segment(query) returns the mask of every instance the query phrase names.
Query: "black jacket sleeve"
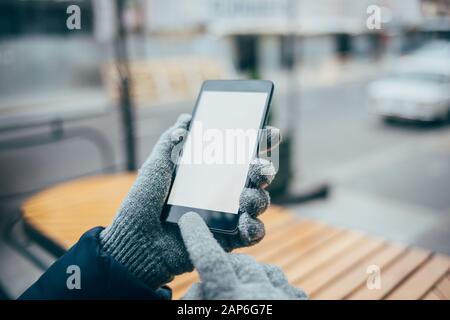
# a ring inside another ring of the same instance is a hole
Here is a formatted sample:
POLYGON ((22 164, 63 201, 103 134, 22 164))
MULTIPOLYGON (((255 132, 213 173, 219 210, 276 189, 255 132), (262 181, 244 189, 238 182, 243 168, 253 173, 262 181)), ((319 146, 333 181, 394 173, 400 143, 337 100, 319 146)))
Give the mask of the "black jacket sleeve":
POLYGON ((98 237, 102 228, 98 227, 87 231, 74 246, 51 266, 32 286, 19 297, 19 299, 135 299, 171 299, 171 292, 169 288, 165 287, 155 290, 150 289, 132 275, 120 264, 111 257, 100 250, 98 237), (76 276, 73 270, 79 270, 80 288, 74 288, 71 276, 76 276), (69 278, 69 286, 67 283, 69 278))

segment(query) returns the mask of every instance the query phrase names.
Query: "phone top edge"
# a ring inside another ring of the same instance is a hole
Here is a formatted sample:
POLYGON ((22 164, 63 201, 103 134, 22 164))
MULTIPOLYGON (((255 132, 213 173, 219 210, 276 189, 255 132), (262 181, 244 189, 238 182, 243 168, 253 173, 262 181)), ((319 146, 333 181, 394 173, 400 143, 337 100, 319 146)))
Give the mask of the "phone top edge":
POLYGON ((255 92, 265 92, 269 93, 273 91, 274 85, 272 81, 268 80, 250 80, 238 79, 236 80, 205 80, 201 87, 201 91, 205 90, 208 91, 232 91, 255 92))

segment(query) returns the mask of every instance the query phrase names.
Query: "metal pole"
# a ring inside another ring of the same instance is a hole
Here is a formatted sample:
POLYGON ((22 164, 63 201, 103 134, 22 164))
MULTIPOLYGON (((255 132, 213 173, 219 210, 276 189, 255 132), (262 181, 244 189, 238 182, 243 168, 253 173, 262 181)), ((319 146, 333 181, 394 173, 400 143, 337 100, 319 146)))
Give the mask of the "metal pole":
MULTIPOLYGON (((295 143, 300 113, 299 111, 300 107, 299 94, 300 86, 298 82, 296 71, 297 58, 297 54, 296 23, 298 11, 298 0, 290 0, 288 7, 288 18, 287 35, 288 39, 292 41, 292 52, 291 62, 289 68, 289 77, 287 107, 288 114, 289 114, 287 126, 287 133, 291 138, 292 143, 295 143)), ((296 147, 298 147, 297 143, 296 147)))
MULTIPOLYGON (((297 27, 296 20, 299 13, 299 0, 291 0, 288 2, 287 23, 287 34, 288 40, 292 41, 292 58, 289 68, 289 83, 287 93, 287 103, 286 110, 288 114, 286 131, 287 141, 284 141, 286 150, 286 156, 291 157, 285 164, 287 166, 292 166, 292 160, 294 148, 297 148, 295 155, 298 158, 299 152, 298 130, 300 119, 300 85, 296 71, 297 57, 297 34, 296 29, 297 27)), ((290 189, 288 184, 288 191, 274 201, 284 204, 299 204, 319 198, 327 197, 329 188, 327 184, 319 184, 301 188, 301 190, 294 190, 294 194, 290 189)), ((291 169, 295 170, 294 178, 299 178, 299 169, 297 164, 296 168, 287 167, 286 169, 291 176, 291 169)), ((282 156, 282 150, 280 150, 280 156, 282 156)))
POLYGON ((135 171, 137 167, 136 160, 136 147, 135 138, 134 115, 134 109, 130 94, 130 75, 128 65, 128 57, 126 37, 126 31, 123 19, 123 14, 126 0, 117 0, 117 14, 118 32, 115 43, 116 64, 119 76, 120 90, 120 108, 124 137, 124 146, 126 162, 126 171, 135 171))

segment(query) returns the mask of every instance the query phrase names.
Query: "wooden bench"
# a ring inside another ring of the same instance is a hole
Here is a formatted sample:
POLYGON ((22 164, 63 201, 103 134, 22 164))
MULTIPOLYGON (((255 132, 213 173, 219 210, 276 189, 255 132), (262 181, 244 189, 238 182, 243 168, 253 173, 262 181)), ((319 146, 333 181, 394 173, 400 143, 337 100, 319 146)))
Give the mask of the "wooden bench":
MULTIPOLYGON (((284 270, 291 283, 304 289, 312 299, 450 299, 450 258, 421 249, 390 243, 378 238, 369 236, 359 232, 341 229, 320 222, 297 217, 286 209, 272 206, 262 217, 267 229, 267 235, 261 243, 252 247, 237 250, 251 255, 260 261, 278 265, 284 270), (366 282, 372 277, 367 273, 369 266, 379 267, 381 279, 380 288, 369 290, 366 282)), ((25 223, 61 247, 67 249, 76 242, 83 232, 95 226, 109 224, 135 178, 134 174, 118 174, 83 178, 52 187, 28 199, 22 206, 25 223)), ((170 284, 175 299, 180 298, 194 281, 198 281, 197 273, 193 272, 176 277, 170 284)))

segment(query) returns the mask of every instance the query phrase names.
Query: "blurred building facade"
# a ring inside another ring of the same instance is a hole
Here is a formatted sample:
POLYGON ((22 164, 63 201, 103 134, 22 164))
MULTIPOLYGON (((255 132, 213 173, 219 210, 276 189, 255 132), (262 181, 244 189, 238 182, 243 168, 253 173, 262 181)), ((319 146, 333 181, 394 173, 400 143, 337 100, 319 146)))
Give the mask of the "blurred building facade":
MULTIPOLYGON (((297 69, 304 75, 307 68, 313 75, 324 69, 327 76, 331 73, 334 61, 346 63, 361 60, 368 64, 387 55, 398 55, 421 44, 422 40, 432 36, 449 37, 449 2, 444 0, 258 0, 131 0, 127 2, 123 18, 128 30, 128 45, 130 60, 142 67, 140 92, 154 100, 153 87, 160 87, 167 98, 173 98, 168 83, 188 92, 190 100, 196 95, 195 84, 205 77, 215 77, 219 74, 225 77, 249 76, 270 78, 276 81, 278 74, 282 73, 282 80, 277 82, 277 93, 285 82, 291 81, 283 75, 297 69), (378 6, 386 19, 378 30, 367 28, 368 8, 371 4, 378 6), (215 60, 205 67, 184 62, 215 60), (188 79, 197 79, 188 85, 180 74, 192 73, 188 79), (206 70, 225 70, 225 72, 211 72, 206 70), (166 79, 155 84, 153 79, 166 79), (164 78, 157 73, 164 69, 164 78)), ((0 114, 4 119, 26 110, 28 116, 44 109, 60 111, 76 104, 107 106, 117 106, 116 101, 105 102, 100 96, 105 86, 109 89, 116 82, 106 80, 102 71, 114 57, 114 39, 117 33, 117 17, 114 0, 76 1, 82 10, 82 30, 69 31, 66 27, 66 9, 70 2, 56 0, 28 1, 2 0, 0 4, 0 114)), ((170 120, 160 121, 163 117, 162 113, 155 115, 137 114, 143 131, 141 160, 146 156, 163 125, 158 125, 155 129, 147 123, 152 117, 161 123, 169 124, 170 120)), ((3 181, 6 188, 17 181, 15 174, 21 171, 5 170, 12 175, 3 181)), ((192 99, 184 109, 166 108, 174 117, 180 110, 189 111, 192 99)), ((119 140, 120 133, 105 130, 111 140, 119 140)), ((5 162, 13 164, 16 157, 7 153, 5 162)), ((35 175, 37 180, 53 171, 49 168, 47 174, 35 175)), ((43 155, 41 163, 50 163, 43 155)), ((86 168, 94 161, 86 160, 86 168)))
POLYGON ((187 1, 163 0, 140 1, 144 9, 143 30, 149 34, 189 34, 193 36, 206 34, 221 38, 227 45, 232 55, 235 66, 239 69, 258 69, 259 73, 286 67, 290 67, 294 59, 298 63, 314 67, 335 56, 371 57, 378 58, 384 53, 401 54, 419 46, 426 33, 433 33, 448 38, 449 28, 448 1, 416 0, 364 0, 360 1, 344 0, 322 0, 318 1, 298 0, 269 0, 265 1, 247 0, 212 1, 200 0, 187 1), (368 28, 367 21, 371 14, 368 10, 372 5, 380 8, 381 24, 379 28, 368 28))

